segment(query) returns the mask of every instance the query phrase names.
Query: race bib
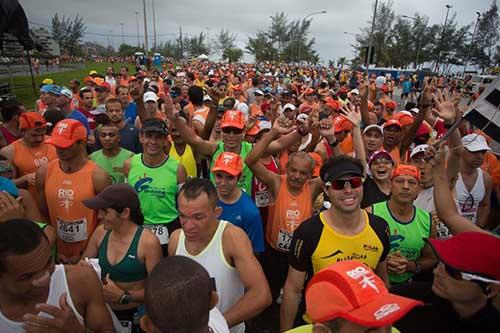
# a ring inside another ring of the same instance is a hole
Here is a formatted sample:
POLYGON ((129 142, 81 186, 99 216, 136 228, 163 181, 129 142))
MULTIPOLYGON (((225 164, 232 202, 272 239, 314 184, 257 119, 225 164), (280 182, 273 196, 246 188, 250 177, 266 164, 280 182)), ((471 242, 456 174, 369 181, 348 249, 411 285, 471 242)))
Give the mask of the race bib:
POLYGON ((169 238, 169 234, 166 225, 158 224, 146 224, 142 226, 147 229, 151 232, 157 237, 160 242, 161 246, 162 245, 168 244, 169 238))
POLYGON ((121 332, 124 333, 132 333, 133 327, 132 321, 120 321, 121 326, 122 324, 122 328, 121 332))
POLYGON ((463 217, 471 222, 475 223, 476 221, 475 222, 476 217, 476 213, 462 213, 462 215, 463 217))
POLYGON ((70 221, 66 221, 58 217, 57 220, 57 232, 59 239, 69 243, 73 243, 87 240, 87 220, 86 218, 75 220, 70 221))
POLYGON ((284 230, 280 230, 277 238, 277 242, 276 245, 278 249, 289 252, 290 244, 292 239, 293 233, 288 232, 284 230))
POLYGON ((265 190, 267 191, 259 191, 255 192, 255 202, 257 207, 265 207, 269 206, 270 202, 270 200, 269 191, 265 190))

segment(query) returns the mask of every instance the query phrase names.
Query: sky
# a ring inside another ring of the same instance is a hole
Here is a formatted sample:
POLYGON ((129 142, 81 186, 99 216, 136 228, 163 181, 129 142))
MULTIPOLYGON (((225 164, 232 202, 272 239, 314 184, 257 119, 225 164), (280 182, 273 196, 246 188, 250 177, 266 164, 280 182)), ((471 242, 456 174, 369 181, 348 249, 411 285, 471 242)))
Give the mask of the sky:
MULTIPOLYGON (((257 30, 266 30, 271 21, 270 16, 278 12, 285 12, 290 20, 302 19, 310 13, 327 10, 325 14, 312 15, 310 35, 316 39, 315 47, 324 62, 341 57, 352 58, 354 54, 351 45, 354 41, 354 35, 371 20, 375 0, 214 0, 206 0, 198 1, 192 0, 146 0, 146 11, 149 47, 153 44, 153 24, 152 5, 154 1, 155 7, 157 42, 164 42, 179 35, 179 26, 184 34, 188 36, 196 35, 201 32, 208 33, 211 40, 223 28, 237 35, 237 46, 244 49, 249 36, 254 36, 257 30)), ((104 45, 112 44, 116 49, 122 42, 122 22, 125 43, 137 46, 137 15, 139 19, 139 32, 141 45, 144 41, 143 0, 19 0, 27 15, 31 27, 49 25, 54 14, 74 17, 77 13, 84 18, 87 26, 87 33, 83 40, 99 42, 104 45)), ((396 15, 406 15, 411 16, 418 12, 429 17, 429 24, 443 24, 446 13, 446 4, 451 4, 450 15, 456 12, 458 22, 465 25, 476 21, 476 11, 483 12, 489 8, 493 0, 393 0, 393 5, 396 15)), ((245 60, 251 61, 251 57, 246 55, 245 60)))

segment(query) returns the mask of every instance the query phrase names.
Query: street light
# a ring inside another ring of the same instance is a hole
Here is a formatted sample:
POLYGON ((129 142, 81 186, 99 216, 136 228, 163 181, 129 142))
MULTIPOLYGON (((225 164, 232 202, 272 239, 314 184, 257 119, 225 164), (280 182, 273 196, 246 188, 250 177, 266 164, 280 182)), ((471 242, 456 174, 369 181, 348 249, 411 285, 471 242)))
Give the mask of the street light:
MULTIPOLYGON (((308 18, 314 15, 324 14, 328 12, 325 10, 321 10, 323 11, 319 11, 310 13, 303 18, 302 21, 302 22, 306 20, 308 18)), ((299 49, 298 56, 299 54, 298 60, 300 63, 302 56, 302 42, 301 44, 302 35, 299 41, 299 46, 298 44, 299 49)))
MULTIPOLYGON (((421 36, 417 36, 417 43, 416 54, 415 67, 415 71, 418 67, 418 64, 420 48, 421 36)), ((417 25, 419 20, 418 18, 405 15, 401 15, 401 17, 414 20, 415 21, 415 25, 417 25)))
POLYGON ((124 41, 124 23, 122 22, 120 22, 121 28, 122 41, 122 45, 125 44, 124 41))
POLYGON ((139 12, 137 11, 135 12, 136 16, 137 30, 137 46, 139 49, 140 45, 139 28, 139 12))
POLYGON ((210 47, 210 29, 212 28, 208 27, 205 27, 205 28, 207 31, 207 46, 209 53, 208 51, 209 55, 208 53, 209 56, 211 50, 210 47))
POLYGON ((472 36, 471 43, 468 50, 467 55, 467 57, 464 66, 463 76, 465 76, 465 74, 470 57, 472 46, 474 41, 477 28, 481 15, 481 13, 480 12, 476 12, 477 17, 474 29, 472 36))
MULTIPOLYGON (((452 8, 452 6, 450 5, 446 5, 447 10, 445 19, 443 27, 443 31, 441 36, 439 45, 441 46, 442 44, 443 38, 446 30, 446 26, 448 18, 450 8, 452 8)), ((438 73, 439 69, 439 65, 441 54, 441 52, 438 53, 438 58, 436 64, 435 69, 438 73)))

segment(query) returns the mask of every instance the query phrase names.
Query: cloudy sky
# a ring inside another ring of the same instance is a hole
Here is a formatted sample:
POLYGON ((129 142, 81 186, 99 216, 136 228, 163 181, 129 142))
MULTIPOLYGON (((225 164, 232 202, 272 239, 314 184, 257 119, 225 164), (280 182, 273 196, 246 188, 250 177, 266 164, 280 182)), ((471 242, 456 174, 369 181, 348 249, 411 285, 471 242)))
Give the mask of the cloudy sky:
MULTIPOLYGON (((350 58, 354 55, 350 44, 354 41, 354 37, 343 32, 355 33, 371 19, 373 0, 215 0, 146 0, 149 42, 150 47, 153 42, 152 2, 155 2, 157 37, 157 43, 175 38, 181 26, 184 34, 191 35, 198 34, 202 31, 209 32, 211 38, 223 28, 237 34, 237 45, 243 49, 249 36, 253 36, 257 30, 265 30, 270 23, 270 15, 284 10, 289 19, 303 19, 308 13, 326 10, 328 13, 312 16, 311 33, 316 39, 316 47, 322 60, 337 59, 342 56, 350 58)), ((19 0, 25 10, 33 28, 41 24, 50 24, 51 17, 56 13, 72 17, 78 14, 83 17, 87 25, 85 40, 96 41, 104 45, 111 43, 116 49, 121 43, 121 23, 123 23, 125 43, 137 45, 137 33, 136 12, 139 12, 139 31, 141 44, 144 40, 143 0, 19 0)), ((443 23, 446 12, 445 4, 453 5, 450 14, 456 12, 459 23, 464 24, 473 23, 476 17, 475 11, 483 12, 489 8, 493 0, 393 0, 395 12, 399 15, 413 15, 417 12, 429 16, 429 24, 443 23)))

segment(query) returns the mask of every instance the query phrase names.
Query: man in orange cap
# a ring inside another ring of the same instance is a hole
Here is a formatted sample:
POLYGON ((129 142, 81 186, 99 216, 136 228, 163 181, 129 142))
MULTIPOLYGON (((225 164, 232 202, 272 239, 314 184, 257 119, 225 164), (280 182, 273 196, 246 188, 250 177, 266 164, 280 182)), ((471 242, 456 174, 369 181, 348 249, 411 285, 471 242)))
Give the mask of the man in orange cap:
POLYGON ((315 102, 314 103, 313 97, 315 93, 314 89, 310 88, 307 88, 298 98, 299 101, 303 101, 300 105, 298 109, 299 109, 299 113, 309 113, 313 111, 319 110, 319 104, 315 102))
POLYGON ((58 159, 38 169, 36 175, 36 185, 41 211, 49 216, 50 224, 57 229, 57 243, 58 259, 61 263, 72 264, 77 263, 98 223, 94 212, 83 205, 82 200, 92 198, 113 182, 108 174, 93 162, 87 159, 86 150, 87 133, 85 128, 79 121, 71 119, 64 119, 55 126, 51 137, 44 142, 55 146, 58 159))
POLYGON ((46 132, 46 127, 47 123, 44 117, 38 112, 24 112, 19 117, 19 128, 22 135, 22 138, 1 149, 0 154, 6 157, 12 164, 15 168, 16 174, 13 181, 17 185, 23 187, 27 187, 31 194, 36 198, 35 179, 35 174, 38 169, 53 160, 57 158, 56 151, 52 145, 44 143, 46 132))
POLYGON ((429 246, 424 242, 423 238, 436 238, 436 227, 432 222, 431 213, 413 205, 420 188, 420 172, 418 168, 411 165, 401 164, 393 170, 391 192, 389 200, 376 203, 365 209, 369 212, 384 219, 389 226, 390 234, 391 252, 388 256, 389 281, 394 284, 408 282, 414 275, 431 270, 435 266, 436 261, 429 246))
POLYGON ((229 152, 223 152, 217 159, 212 167, 211 171, 214 176, 218 197, 218 206, 222 208, 222 212, 220 219, 228 221, 244 230, 252 243, 253 249, 255 253, 262 253, 264 250, 264 245, 261 214, 249 195, 241 190, 237 185, 238 181, 241 176, 243 169, 243 161, 240 155, 229 152))
POLYGON ((419 301, 389 293, 383 281, 369 267, 362 263, 354 260, 348 260, 335 263, 321 270, 312 277, 305 291, 305 295, 307 314, 314 324, 303 326, 286 332, 289 333, 304 333, 308 332, 323 333, 366 333, 374 331, 378 328, 388 328, 395 322, 404 316, 414 307, 423 303, 419 301))

